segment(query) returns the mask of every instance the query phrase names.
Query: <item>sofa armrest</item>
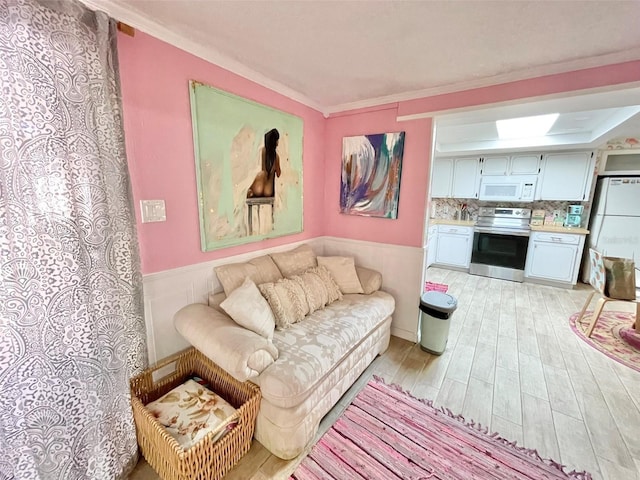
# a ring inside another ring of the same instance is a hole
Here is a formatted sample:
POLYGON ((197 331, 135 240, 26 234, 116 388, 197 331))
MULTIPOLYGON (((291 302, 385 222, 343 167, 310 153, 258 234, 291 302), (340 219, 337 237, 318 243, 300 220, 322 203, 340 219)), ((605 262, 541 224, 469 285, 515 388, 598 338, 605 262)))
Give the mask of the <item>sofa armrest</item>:
POLYGON ((378 271, 364 267, 356 266, 356 272, 363 289, 365 295, 371 294, 380 289, 382 285, 382 275, 378 271))
POLYGON ((204 304, 191 304, 178 311, 174 317, 174 325, 178 332, 197 349, 223 369, 240 381, 245 381, 256 377, 268 366, 278 358, 278 351, 271 341, 237 324, 226 315, 204 304))

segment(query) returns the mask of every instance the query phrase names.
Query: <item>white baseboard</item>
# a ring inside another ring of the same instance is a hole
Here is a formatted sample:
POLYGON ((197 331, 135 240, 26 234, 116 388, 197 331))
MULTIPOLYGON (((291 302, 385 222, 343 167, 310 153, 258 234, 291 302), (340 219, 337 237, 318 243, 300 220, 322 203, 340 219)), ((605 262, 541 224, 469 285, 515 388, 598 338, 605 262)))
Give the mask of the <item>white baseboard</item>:
POLYGON ((173 317, 178 310, 191 303, 206 303, 209 292, 223 290, 212 269, 219 265, 245 261, 256 256, 276 252, 289 250, 303 243, 310 244, 317 255, 334 255, 353 256, 357 264, 380 271, 383 277, 383 289, 393 295, 396 300, 396 306, 391 328, 392 335, 416 342, 419 312, 418 308, 422 273, 423 249, 419 247, 412 247, 353 240, 335 237, 317 237, 311 239, 215 260, 150 274, 143 276, 145 316, 148 342, 149 362, 153 363, 188 346, 187 342, 178 334, 173 325, 173 317))

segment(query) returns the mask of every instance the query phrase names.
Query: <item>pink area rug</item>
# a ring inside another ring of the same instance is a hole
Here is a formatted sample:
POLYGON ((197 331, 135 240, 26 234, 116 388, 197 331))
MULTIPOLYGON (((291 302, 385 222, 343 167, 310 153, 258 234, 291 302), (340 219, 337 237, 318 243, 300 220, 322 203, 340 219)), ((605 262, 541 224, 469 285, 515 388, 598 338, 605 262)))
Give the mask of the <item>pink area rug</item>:
POLYGON ((431 291, 436 291, 440 292, 445 293, 448 291, 448 285, 439 283, 432 282, 426 281, 425 284, 424 288, 424 292, 431 291))
POLYGON ((356 479, 378 480, 409 479, 453 480, 508 479, 592 479, 591 474, 584 472, 565 472, 563 466, 551 460, 543 460, 535 450, 526 449, 495 434, 489 435, 486 430, 443 408, 435 409, 430 401, 417 399, 402 391, 398 386, 385 384, 381 379, 375 378, 368 383, 333 426, 319 441, 290 478, 295 480, 356 479))
POLYGON ((603 311, 590 338, 585 336, 585 332, 591 320, 591 312, 586 312, 580 323, 576 322, 579 312, 570 317, 570 325, 574 332, 587 343, 611 358, 635 370, 640 372, 640 336, 632 326, 635 320, 635 315, 627 312, 603 311))

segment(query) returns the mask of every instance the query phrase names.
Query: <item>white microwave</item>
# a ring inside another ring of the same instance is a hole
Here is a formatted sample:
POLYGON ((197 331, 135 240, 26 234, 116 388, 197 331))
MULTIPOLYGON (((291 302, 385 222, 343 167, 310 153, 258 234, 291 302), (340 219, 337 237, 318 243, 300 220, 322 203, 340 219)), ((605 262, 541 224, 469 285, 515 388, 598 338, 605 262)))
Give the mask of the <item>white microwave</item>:
POLYGON ((491 201, 532 202, 534 199, 537 179, 537 175, 511 175, 509 176, 486 176, 482 177, 480 187, 479 200, 484 201, 491 201))

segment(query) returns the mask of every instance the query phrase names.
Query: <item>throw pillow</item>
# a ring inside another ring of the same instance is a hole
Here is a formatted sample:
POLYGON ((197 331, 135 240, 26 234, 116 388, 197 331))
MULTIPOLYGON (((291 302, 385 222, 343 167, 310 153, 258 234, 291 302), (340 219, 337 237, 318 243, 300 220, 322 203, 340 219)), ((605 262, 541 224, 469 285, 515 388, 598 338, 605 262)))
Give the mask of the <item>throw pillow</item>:
POLYGON ((220 307, 238 324, 270 340, 272 339, 275 327, 275 320, 269 305, 254 283, 248 276, 242 285, 234 290, 224 301, 220 303, 220 307))
POLYGON ((319 267, 314 267, 308 270, 308 272, 314 273, 320 277, 327 291, 328 295, 327 305, 342 299, 342 292, 329 271, 326 267, 322 266, 317 266, 319 267))
POLYGON ((304 291, 309 308, 309 314, 324 307, 328 302, 329 298, 329 294, 322 278, 311 269, 302 274, 290 278, 298 283, 304 291))
POLYGON ((151 414, 164 426, 169 434, 174 437, 185 450, 213 431, 214 433, 213 441, 217 441, 228 431, 236 425, 239 417, 237 410, 221 397, 207 388, 190 379, 158 399, 146 405, 151 414))
POLYGON ((303 244, 296 248, 289 251, 269 254, 284 277, 289 277, 303 273, 310 268, 317 265, 315 254, 310 246, 306 244, 303 244))
POLYGON ((356 270, 358 277, 363 289, 363 293, 369 295, 381 289, 382 283, 382 275, 378 271, 364 267, 356 266, 356 270))
POLYGON ((276 281, 282 277, 278 268, 269 255, 264 255, 252 259, 247 262, 227 264, 215 267, 214 270, 223 288, 226 295, 228 296, 237 288, 241 286, 246 278, 249 277, 256 284, 276 281))
POLYGON ((258 286, 258 288, 269 304, 274 315, 276 326, 280 329, 285 329, 304 318, 309 313, 309 307, 303 289, 298 283, 293 280, 287 278, 274 282, 264 283, 258 286))
POLYGON ((340 288, 340 291, 344 294, 351 294, 364 293, 363 289, 357 274, 353 257, 348 257, 332 256, 330 257, 317 257, 318 264, 327 268, 340 288))

